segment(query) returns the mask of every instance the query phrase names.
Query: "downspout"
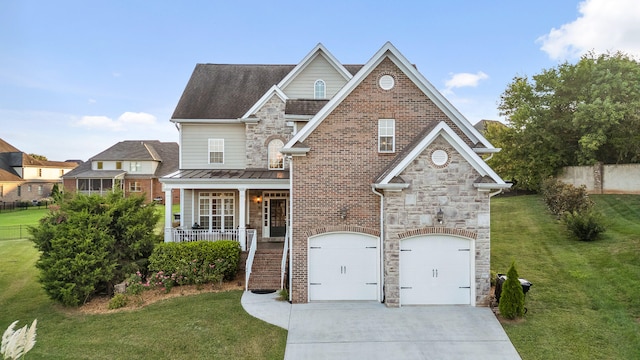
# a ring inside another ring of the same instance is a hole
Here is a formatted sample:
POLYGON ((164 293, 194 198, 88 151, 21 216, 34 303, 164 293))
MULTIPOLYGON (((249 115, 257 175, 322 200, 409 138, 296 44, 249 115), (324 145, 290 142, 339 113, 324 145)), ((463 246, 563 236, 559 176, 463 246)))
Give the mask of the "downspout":
POLYGON ((285 240, 289 242, 289 277, 288 281, 289 285, 289 303, 292 303, 292 275, 291 270, 293 262, 293 228, 292 230, 293 218, 293 165, 292 156, 286 156, 287 161, 288 159, 289 165, 290 178, 289 193, 289 222, 288 227, 289 225, 289 238, 285 240))
POLYGON ((381 294, 381 301, 383 304, 385 300, 384 293, 384 233, 384 195, 376 190, 374 184, 371 185, 372 192, 380 197, 380 248, 379 253, 380 259, 379 264, 381 264, 380 274, 381 284, 380 288, 381 294))

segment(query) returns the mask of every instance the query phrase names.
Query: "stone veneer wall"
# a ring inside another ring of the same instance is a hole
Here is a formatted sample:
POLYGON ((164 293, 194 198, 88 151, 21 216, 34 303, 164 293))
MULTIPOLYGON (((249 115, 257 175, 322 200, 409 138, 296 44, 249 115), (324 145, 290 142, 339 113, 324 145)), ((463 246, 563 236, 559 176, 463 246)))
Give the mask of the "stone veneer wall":
POLYGON ((413 230, 416 234, 433 233, 441 233, 471 238, 475 243, 475 277, 476 305, 487 305, 490 288, 490 208, 488 192, 478 190, 472 186, 480 175, 473 168, 449 143, 439 136, 400 176, 403 180, 411 184, 409 188, 399 192, 385 192, 385 237, 383 246, 384 252, 385 302, 387 306, 396 307, 400 305, 399 292, 399 240, 413 230), (430 160, 431 152, 436 149, 445 150, 449 155, 449 162, 446 166, 438 167, 432 164, 430 160), (444 213, 444 222, 441 226, 435 222, 435 214, 440 208, 444 213))
MULTIPOLYGON (((246 168, 268 168, 268 143, 275 138, 282 140, 285 144, 292 136, 293 127, 286 126, 284 116, 285 103, 277 96, 273 95, 271 99, 261 108, 255 113, 256 117, 260 119, 257 124, 246 124, 246 168)), ((284 168, 288 167, 286 160, 284 168)))

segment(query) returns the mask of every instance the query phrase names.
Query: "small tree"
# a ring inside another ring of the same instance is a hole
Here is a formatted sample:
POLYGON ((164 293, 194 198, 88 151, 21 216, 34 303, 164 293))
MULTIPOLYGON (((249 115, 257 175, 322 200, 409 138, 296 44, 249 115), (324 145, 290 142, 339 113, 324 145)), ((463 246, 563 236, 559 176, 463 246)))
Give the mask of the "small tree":
POLYGON ((500 297, 499 308, 500 314, 507 319, 514 319, 518 317, 522 317, 524 314, 524 293, 518 277, 517 271, 515 267, 515 262, 513 262, 507 274, 507 278, 502 287, 502 292, 500 297))

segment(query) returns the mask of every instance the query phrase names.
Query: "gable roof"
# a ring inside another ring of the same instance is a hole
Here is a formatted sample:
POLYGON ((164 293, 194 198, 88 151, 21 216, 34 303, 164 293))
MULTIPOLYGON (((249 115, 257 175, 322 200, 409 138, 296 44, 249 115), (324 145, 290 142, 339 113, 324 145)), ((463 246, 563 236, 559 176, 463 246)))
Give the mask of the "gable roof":
POLYGON ((319 56, 324 57, 335 70, 346 80, 350 80, 353 76, 320 42, 302 59, 290 73, 277 84, 279 88, 283 89, 295 79, 299 74, 303 72, 306 67, 313 62, 313 60, 319 56))
MULTIPOLYGON (((159 177, 169 174, 178 170, 179 158, 179 148, 177 143, 173 142, 161 142, 157 140, 128 140, 117 143, 104 151, 94 156, 87 161, 63 176, 68 178, 87 177, 109 177, 111 174, 107 171, 92 171, 92 161, 157 161, 159 164, 154 175, 159 177)), ((118 170, 117 174, 124 173, 124 171, 118 170)))
POLYGON ((447 99, 389 42, 387 42, 352 78, 329 102, 326 106, 315 115, 306 126, 301 129, 283 148, 284 154, 298 142, 303 142, 332 111, 385 59, 388 58, 413 81, 420 90, 434 102, 461 130, 473 143, 485 148, 492 149, 494 148, 447 99))
POLYGON ((78 164, 74 162, 68 162, 44 160, 39 160, 24 152, 16 148, 12 145, 0 138, 0 157, 2 160, 0 163, 0 168, 11 173, 18 174, 13 171, 12 167, 41 167, 70 168, 75 168, 78 164))
POLYGON ((388 184, 398 183, 396 178, 438 137, 444 138, 481 176, 481 181, 473 185, 480 188, 495 189, 508 188, 511 184, 506 184, 472 149, 465 145, 464 141, 443 121, 436 125, 426 129, 420 134, 391 162, 389 166, 382 171, 374 181, 376 187, 383 188, 388 184))

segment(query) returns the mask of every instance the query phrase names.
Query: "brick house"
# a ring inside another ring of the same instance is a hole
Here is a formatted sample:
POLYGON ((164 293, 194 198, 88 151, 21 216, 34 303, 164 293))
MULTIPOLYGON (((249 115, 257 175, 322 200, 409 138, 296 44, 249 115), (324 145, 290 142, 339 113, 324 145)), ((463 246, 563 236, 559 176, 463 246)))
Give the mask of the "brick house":
MULTIPOLYGON (((155 140, 129 140, 120 142, 93 157, 62 177, 65 191, 79 192, 87 194, 105 194, 117 188, 121 189, 127 196, 131 194, 144 194, 149 202, 156 200, 162 201, 165 197, 159 178, 176 171, 178 167, 178 144, 174 142, 162 142, 155 140)), ((177 190, 173 195, 173 201, 179 201, 179 193, 177 190)))
MULTIPOLYGON (((166 188, 181 190, 181 235, 194 222, 203 239, 214 233, 233 234, 251 252, 269 242, 283 240, 282 264, 288 264, 290 300, 296 303, 323 300, 364 300, 384 302, 389 306, 421 304, 451 304, 486 305, 489 296, 490 224, 490 196, 509 186, 480 157, 498 151, 439 93, 391 43, 386 43, 365 65, 343 65, 320 43, 296 65, 197 65, 171 120, 180 127, 180 170, 161 180, 166 188)), ((180 241, 176 229, 167 229, 164 241, 180 241)))
POLYGON ((0 202, 6 203, 19 202, 29 202, 41 200, 49 197, 55 184, 62 185, 61 176, 73 170, 78 164, 75 162, 70 162, 39 160, 13 146, 0 138, 0 202))

